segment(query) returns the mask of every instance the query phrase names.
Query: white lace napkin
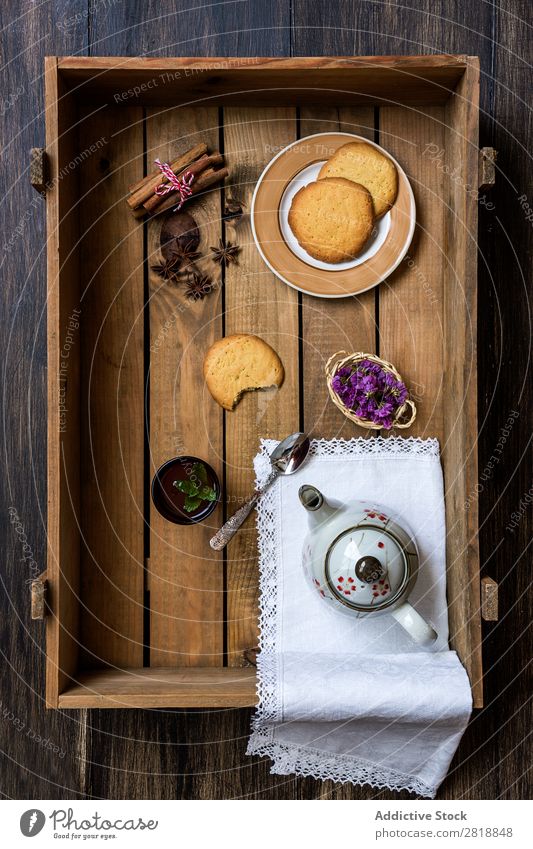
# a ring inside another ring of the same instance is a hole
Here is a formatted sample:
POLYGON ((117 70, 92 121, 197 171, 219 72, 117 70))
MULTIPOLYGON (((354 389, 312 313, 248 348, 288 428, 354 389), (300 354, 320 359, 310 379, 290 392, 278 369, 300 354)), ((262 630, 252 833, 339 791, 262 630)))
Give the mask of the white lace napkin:
MULTIPOLYGON (((433 798, 448 769, 472 710, 469 680, 455 652, 449 652, 445 573, 445 528, 443 486, 438 443, 436 439, 380 438, 313 441, 307 464, 293 476, 279 479, 258 503, 257 520, 260 561, 260 653, 258 657, 258 706, 253 722, 247 753, 270 756, 273 774, 297 774, 411 792, 433 798), (382 504, 404 519, 417 539, 421 561, 419 576, 410 600, 439 633, 432 651, 422 651, 390 615, 349 619, 324 604, 305 581, 301 561, 302 544, 307 531, 307 516, 298 499, 298 488, 305 483, 316 485, 325 496, 345 502, 360 498, 382 504)), ((277 442, 264 439, 254 464, 259 485, 266 479, 270 466, 268 457, 277 442)))

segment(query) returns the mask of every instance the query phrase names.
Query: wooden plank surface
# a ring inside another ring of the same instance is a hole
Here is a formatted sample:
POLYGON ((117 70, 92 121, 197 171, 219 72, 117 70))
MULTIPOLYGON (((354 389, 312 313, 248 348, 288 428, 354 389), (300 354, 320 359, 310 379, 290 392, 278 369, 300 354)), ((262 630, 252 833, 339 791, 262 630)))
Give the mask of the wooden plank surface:
POLYGON ((481 617, 478 527, 478 507, 475 495, 478 479, 476 440, 477 434, 477 398, 471 387, 477 383, 477 270, 476 261, 478 208, 464 175, 475 170, 478 144, 475 136, 476 116, 479 94, 479 69, 474 61, 458 88, 458 97, 446 107, 446 148, 450 167, 453 162, 460 178, 451 179, 446 187, 446 199, 452 214, 447 217, 447 243, 456 247, 445 270, 444 318, 447 335, 454 333, 455 352, 446 347, 443 372, 445 397, 444 420, 447 438, 443 454, 448 525, 447 532, 448 593, 450 626, 453 645, 463 660, 469 674, 476 706, 483 705, 483 666, 481 652, 481 617), (459 125, 465 129, 460 133, 456 132, 459 125))
MULTIPOLYGON (((218 243, 221 235, 220 190, 215 189, 187 206, 200 228, 201 240, 198 251, 205 256, 198 264, 202 271, 210 276, 216 289, 203 300, 195 302, 186 298, 185 285, 163 280, 151 267, 161 262, 160 241, 161 219, 155 218, 148 225, 148 254, 150 335, 149 358, 149 476, 150 480, 161 464, 178 455, 193 455, 206 460, 222 478, 222 412, 208 393, 203 380, 203 358, 210 345, 222 335, 220 271, 210 255, 210 246, 218 243)), ((148 586, 150 597, 150 664, 156 666, 200 666, 223 665, 223 577, 222 556, 211 551, 208 540, 221 521, 222 511, 220 506, 205 523, 188 527, 176 525, 162 518, 151 502, 150 515, 148 586)), ((168 161, 203 140, 212 152, 219 147, 218 109, 198 107, 148 111, 146 122, 147 159, 151 170, 154 158, 168 161)))
MULTIPOLYGON (((66 57, 61 60, 61 67, 68 81, 83 86, 88 98, 111 97, 139 86, 135 96, 142 105, 183 105, 193 100, 220 95, 229 106, 248 104, 252 93, 255 104, 266 106, 292 106, 295 98, 292 91, 285 86, 288 61, 282 58, 263 58, 259 61, 214 59, 215 68, 210 68, 210 59, 169 59, 110 57, 90 59, 66 57), (261 78, 259 84, 242 68, 243 64, 260 71, 261 78)), ((301 58, 301 67, 294 72, 294 89, 298 91, 298 102, 312 104, 329 105, 333 91, 340 95, 344 104, 352 106, 367 105, 369 99, 393 99, 412 104, 444 103, 462 75, 466 57, 432 55, 422 57, 386 56, 340 58, 314 57, 301 58)))
POLYGON ((255 669, 232 669, 220 667, 203 668, 198 666, 176 669, 165 667, 147 667, 139 669, 109 670, 83 673, 79 676, 78 682, 70 687, 60 698, 60 707, 65 708, 73 707, 106 708, 120 709, 126 707, 140 708, 181 707, 196 708, 200 703, 204 708, 227 707, 250 707, 257 702, 255 669))
MULTIPOLYGON (((225 155, 231 170, 231 183, 226 192, 243 200, 246 215, 238 222, 226 222, 226 238, 241 246, 238 265, 229 265, 225 275, 225 334, 244 332, 259 335, 278 352, 285 368, 285 381, 279 391, 247 393, 234 411, 226 414, 226 461, 227 511, 230 515, 254 489, 253 459, 259 448, 259 437, 280 439, 299 429, 299 392, 298 297, 296 292, 278 281, 264 264, 255 247, 251 231, 249 215, 253 190, 260 174, 274 154, 296 138, 296 111, 290 108, 246 108, 224 108, 224 141, 225 155)), ((257 646, 258 589, 257 548, 254 516, 252 516, 227 547, 227 576, 228 662, 229 666, 242 666, 245 662, 243 652, 257 646)))
POLYGON ((81 403, 81 508, 83 541, 81 549, 81 626, 82 666, 141 665, 143 656, 144 479, 143 410, 144 386, 143 271, 143 232, 124 207, 129 185, 142 177, 143 151, 142 109, 134 106, 121 110, 111 107, 95 113, 92 107, 80 108, 79 151, 95 149, 80 165, 80 276, 81 296, 80 339, 82 348, 81 403))
MULTIPOLYGON (((324 371, 327 359, 339 350, 375 352, 377 327, 376 322, 376 306, 377 290, 374 289, 357 297, 328 301, 301 294, 302 323, 302 377, 304 389, 304 401, 303 418, 305 431, 316 437, 325 438, 360 436, 365 435, 365 431, 355 427, 331 402, 327 389, 324 371)), ((300 111, 300 137, 322 132, 340 131, 360 135, 374 141, 374 108, 331 108, 302 107, 300 111)))
MULTIPOLYGON (((10 798, 56 798, 64 792, 74 799, 83 795, 85 768, 80 761, 80 725, 69 720, 59 711, 46 708, 65 681, 58 681, 52 692, 45 690, 46 632, 55 626, 30 620, 29 581, 47 568, 47 300, 46 203, 29 184, 28 152, 32 147, 45 145, 45 78, 44 55, 87 50, 88 39, 87 26, 73 21, 69 30, 50 27, 50 17, 63 14, 54 0, 45 8, 0 6, 1 27, 10 30, 4 52, 0 127, 2 138, 2 201, 0 209, 2 240, 2 285, 0 289, 0 342, 2 365, 2 440, 3 472, 0 478, 0 535, 2 543, 2 582, 0 594, 2 661, 0 665, 1 704, 0 743, 3 796, 10 798), (58 747, 58 754, 36 743, 36 734, 58 747)), ((81 0, 71 0, 70 15, 82 13, 87 4, 81 0)), ((75 545, 70 570, 67 565, 64 577, 68 582, 77 569, 75 545)), ((74 615, 67 628, 75 624, 75 611, 68 594, 63 600, 74 615)), ((58 244, 51 240, 51 261, 58 244)), ((59 376, 52 357, 49 365, 59 376)), ((67 231, 73 222, 64 221, 67 231)), ((72 182, 77 182, 74 168, 72 182)), ((77 285, 71 295, 77 296, 77 285)))

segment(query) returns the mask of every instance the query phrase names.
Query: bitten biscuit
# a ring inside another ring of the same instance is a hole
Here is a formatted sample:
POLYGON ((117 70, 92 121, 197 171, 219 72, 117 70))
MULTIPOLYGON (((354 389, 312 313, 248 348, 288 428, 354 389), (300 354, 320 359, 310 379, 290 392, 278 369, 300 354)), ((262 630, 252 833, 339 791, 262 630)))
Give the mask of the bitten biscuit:
POLYGON ((338 263, 351 260, 360 252, 372 232, 374 217, 372 197, 368 190, 350 180, 339 178, 332 178, 310 183, 298 191, 293 198, 288 218, 289 225, 300 245, 314 258, 330 263, 338 263))
POLYGON ((233 410, 245 391, 269 388, 273 386, 280 387, 284 379, 284 368, 276 352, 263 340, 257 336, 246 334, 236 334, 221 339, 214 343, 205 356, 203 370, 207 386, 214 399, 226 410, 233 410))
POLYGON ((360 142, 351 142, 340 147, 336 152, 322 167, 319 173, 318 179, 331 178, 343 178, 351 180, 366 187, 371 194, 374 204, 375 217, 379 217, 389 210, 395 201, 398 189, 398 176, 396 166, 389 158, 374 147, 368 144, 360 142))

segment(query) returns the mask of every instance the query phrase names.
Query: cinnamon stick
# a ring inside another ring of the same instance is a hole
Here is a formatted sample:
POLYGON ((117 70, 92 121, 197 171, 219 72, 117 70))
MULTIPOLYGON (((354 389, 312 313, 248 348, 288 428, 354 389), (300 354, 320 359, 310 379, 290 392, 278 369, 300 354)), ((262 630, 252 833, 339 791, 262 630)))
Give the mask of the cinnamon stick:
MULTIPOLYGON (((207 152, 207 145, 204 143, 200 143, 181 154, 169 163, 172 167, 184 168, 188 162, 191 162, 203 155, 207 152)), ((160 182, 166 179, 162 173, 158 170, 154 170, 148 175, 129 187, 130 194, 133 194, 147 186, 158 177, 160 182)))
MULTIPOLYGON (((226 167, 217 170, 209 169, 203 172, 198 179, 191 184, 192 196, 197 195, 213 185, 225 179, 229 175, 229 171, 226 167)), ((155 209, 153 215, 156 216, 176 206, 179 202, 173 193, 164 200, 162 204, 155 209)))
MULTIPOLYGON (((216 165, 221 165, 223 162, 223 156, 217 152, 209 156, 205 155, 194 162, 180 173, 176 174, 180 180, 186 175, 193 175, 194 179, 190 189, 192 189, 199 175, 204 171, 216 165)), ((151 214, 167 199, 168 195, 160 196, 154 193, 143 205, 147 213, 151 214)), ((173 192, 175 198, 178 196, 173 192)))
MULTIPOLYGON (((166 182, 167 178, 158 170, 134 185, 130 195, 127 199, 127 204, 133 209, 144 203, 154 192, 156 187, 162 183, 166 182)), ((174 172, 181 171, 207 152, 207 144, 201 143, 182 154, 169 164, 174 172)))

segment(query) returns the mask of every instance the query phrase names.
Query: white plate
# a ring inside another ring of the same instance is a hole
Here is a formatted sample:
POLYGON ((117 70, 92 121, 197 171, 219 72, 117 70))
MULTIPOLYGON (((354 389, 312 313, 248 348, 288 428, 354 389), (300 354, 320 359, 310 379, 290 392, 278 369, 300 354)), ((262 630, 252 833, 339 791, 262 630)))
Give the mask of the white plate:
POLYGON ((276 154, 265 167, 256 184, 251 203, 251 229, 256 246, 265 263, 278 278, 291 287, 311 296, 329 299, 352 297, 376 287, 395 270, 407 254, 416 227, 416 206, 411 186, 403 168, 389 152, 376 143, 355 134, 339 132, 327 132, 314 134, 292 142, 276 154), (397 167, 399 182, 398 197, 391 210, 375 222, 375 230, 361 254, 347 262, 331 264, 314 259, 300 246, 288 223, 288 215, 293 197, 300 188, 315 180, 329 150, 333 152, 349 141, 365 142, 385 154, 397 167), (391 238, 395 243, 392 255, 382 259, 383 251, 391 238), (295 163, 301 166, 294 168, 295 163))

